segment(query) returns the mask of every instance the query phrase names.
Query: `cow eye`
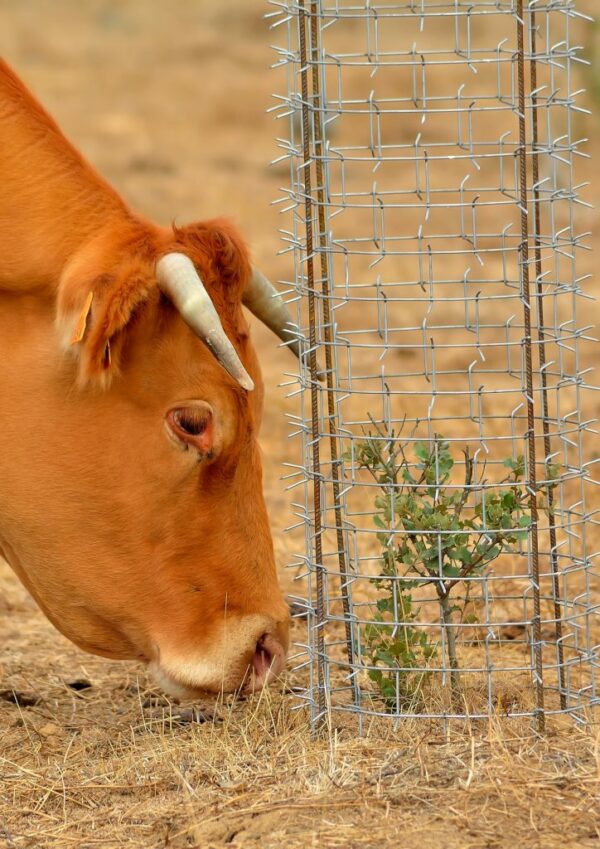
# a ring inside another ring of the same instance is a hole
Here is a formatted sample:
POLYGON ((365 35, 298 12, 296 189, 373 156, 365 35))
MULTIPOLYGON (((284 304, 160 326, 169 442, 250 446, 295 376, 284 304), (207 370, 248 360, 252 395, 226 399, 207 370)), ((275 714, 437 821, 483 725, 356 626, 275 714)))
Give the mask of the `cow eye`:
POLYGON ((166 422, 169 430, 179 443, 185 446, 194 448, 203 456, 209 458, 213 453, 214 428, 212 408, 204 402, 193 402, 188 405, 175 407, 169 410, 166 417, 166 422))

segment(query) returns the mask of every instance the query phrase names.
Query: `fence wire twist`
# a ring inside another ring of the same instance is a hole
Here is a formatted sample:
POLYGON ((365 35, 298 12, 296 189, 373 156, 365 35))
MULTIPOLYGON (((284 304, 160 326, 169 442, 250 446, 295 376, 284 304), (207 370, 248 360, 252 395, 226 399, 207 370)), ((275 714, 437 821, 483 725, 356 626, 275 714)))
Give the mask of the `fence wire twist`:
POLYGON ((282 232, 295 269, 287 289, 295 296, 302 361, 296 431, 302 442, 302 463, 290 473, 304 493, 299 511, 307 536, 301 571, 307 635, 300 664, 310 674, 305 696, 316 724, 331 710, 367 717, 485 717, 495 713, 532 717, 541 731, 547 714, 569 712, 580 718, 597 702, 598 631, 597 577, 586 536, 597 527, 585 501, 590 474, 582 437, 592 424, 586 417, 587 371, 580 363, 580 348, 590 337, 585 294, 575 261, 586 234, 578 232, 577 207, 583 205, 576 179, 576 160, 586 156, 579 141, 585 109, 579 105, 576 69, 583 62, 572 32, 584 19, 571 0, 285 0, 273 3, 272 24, 284 36, 277 57, 287 73, 287 89, 275 109, 290 131, 279 143, 291 171, 281 202, 287 225, 282 232))

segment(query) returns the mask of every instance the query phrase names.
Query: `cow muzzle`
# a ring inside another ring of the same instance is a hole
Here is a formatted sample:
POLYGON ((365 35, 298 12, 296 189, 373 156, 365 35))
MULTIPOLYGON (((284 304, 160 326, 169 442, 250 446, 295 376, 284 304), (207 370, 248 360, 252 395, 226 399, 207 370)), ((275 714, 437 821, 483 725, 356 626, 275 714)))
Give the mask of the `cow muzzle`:
POLYGON ((249 693, 258 691, 278 677, 284 669, 289 642, 289 623, 287 618, 279 620, 257 615, 226 618, 211 636, 210 645, 201 647, 179 647, 171 641, 160 643, 157 659, 150 664, 150 670, 160 687, 168 694, 177 698, 189 698, 208 693, 226 693, 230 692, 249 693))

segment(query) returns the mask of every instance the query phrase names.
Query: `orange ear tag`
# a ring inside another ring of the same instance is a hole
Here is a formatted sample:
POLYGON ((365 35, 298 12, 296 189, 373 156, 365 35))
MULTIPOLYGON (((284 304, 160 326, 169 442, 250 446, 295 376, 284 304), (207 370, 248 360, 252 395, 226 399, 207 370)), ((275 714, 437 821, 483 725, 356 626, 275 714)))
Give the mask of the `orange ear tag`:
POLYGON ((84 337, 91 308, 93 297, 93 292, 90 292, 87 297, 83 308, 77 321, 72 337, 70 341, 70 346, 81 342, 84 337))

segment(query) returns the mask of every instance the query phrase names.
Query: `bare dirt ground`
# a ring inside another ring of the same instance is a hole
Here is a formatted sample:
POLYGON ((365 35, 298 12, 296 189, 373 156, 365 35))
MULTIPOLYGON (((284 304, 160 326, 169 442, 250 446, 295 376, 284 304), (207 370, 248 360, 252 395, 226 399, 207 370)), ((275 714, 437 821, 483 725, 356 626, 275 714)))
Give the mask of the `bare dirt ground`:
MULTIPOLYGON (((321 739, 310 739, 305 717, 287 688, 241 702, 182 707, 171 705, 151 688, 142 668, 86 656, 53 630, 6 567, 0 564, 0 729, 0 845, 12 849, 212 847, 417 847, 422 848, 600 847, 600 740, 596 731, 554 721, 545 740, 533 738, 528 722, 467 724, 442 737, 438 726, 406 722, 397 730, 374 725, 361 740, 345 728, 332 728, 321 739)), ((272 204, 287 176, 267 163, 278 154, 274 139, 279 130, 265 110, 272 105, 271 93, 284 89, 284 79, 268 69, 272 36, 262 18, 266 5, 248 0, 151 3, 140 0, 5 0, 0 11, 1 54, 15 67, 83 152, 135 208, 161 221, 230 215, 244 228, 258 263, 272 279, 290 277, 286 258, 277 257, 279 216, 272 204)), ((295 408, 279 385, 287 360, 266 330, 255 327, 255 340, 262 357, 267 394, 264 426, 265 486, 279 563, 286 565, 303 542, 282 532, 292 521, 289 496, 280 479, 283 462, 295 459, 283 413, 295 408)), ((590 213, 583 229, 598 231, 596 213, 590 213)), ((593 270, 593 257, 582 260, 582 272, 593 270)), ((281 572, 285 587, 292 590, 291 572, 281 572)), ((598 123, 590 123, 588 134, 598 134, 598 123)))

